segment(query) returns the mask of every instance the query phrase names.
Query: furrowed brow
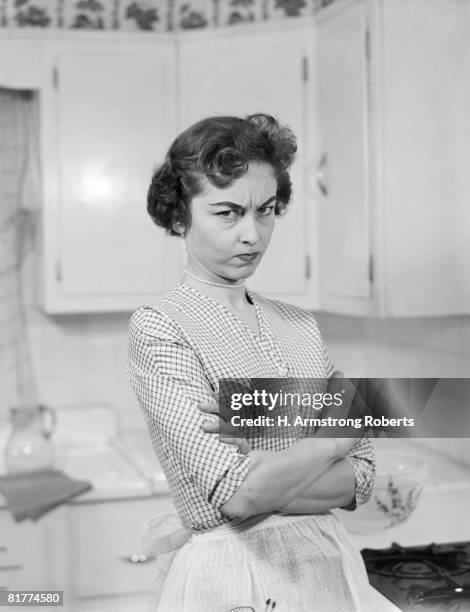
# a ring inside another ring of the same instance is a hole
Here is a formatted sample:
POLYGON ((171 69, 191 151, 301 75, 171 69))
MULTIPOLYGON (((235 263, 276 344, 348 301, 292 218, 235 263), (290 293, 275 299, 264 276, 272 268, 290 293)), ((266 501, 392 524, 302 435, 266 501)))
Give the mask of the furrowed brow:
MULTIPOLYGON (((239 204, 233 202, 227 201, 223 201, 219 202, 216 202, 208 204, 211 206, 226 206, 230 208, 237 209, 241 209, 245 208, 245 207, 239 204)), ((273 195, 275 196, 270 197, 268 200, 261 204, 260 204, 258 208, 262 208, 262 207, 266 206, 277 199, 277 196, 273 195)))
POLYGON ((270 197, 267 201, 260 205, 259 208, 265 207, 266 206, 272 202, 277 200, 277 196, 275 195, 271 197, 270 197))
POLYGON ((216 202, 208 204, 211 206, 225 206, 236 209, 244 208, 242 205, 228 201, 222 201, 220 202, 216 202))

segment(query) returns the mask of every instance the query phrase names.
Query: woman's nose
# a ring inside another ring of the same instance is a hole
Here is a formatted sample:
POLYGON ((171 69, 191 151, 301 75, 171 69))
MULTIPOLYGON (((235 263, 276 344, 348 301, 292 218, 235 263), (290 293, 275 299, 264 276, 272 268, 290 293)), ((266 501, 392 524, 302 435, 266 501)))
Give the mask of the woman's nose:
POLYGON ((259 239, 259 229, 256 220, 252 214, 246 214, 242 219, 239 228, 240 233, 239 237, 241 241, 246 243, 255 244, 259 239))

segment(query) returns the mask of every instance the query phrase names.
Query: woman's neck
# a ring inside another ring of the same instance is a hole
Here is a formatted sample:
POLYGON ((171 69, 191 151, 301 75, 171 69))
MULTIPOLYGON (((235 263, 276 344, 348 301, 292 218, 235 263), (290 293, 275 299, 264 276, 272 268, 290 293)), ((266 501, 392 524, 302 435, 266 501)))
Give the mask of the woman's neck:
POLYGON ((249 303, 245 291, 245 285, 244 281, 238 281, 234 283, 230 283, 224 280, 200 271, 196 271, 187 265, 184 272, 181 282, 188 286, 193 288, 221 303, 236 309, 243 310, 249 303))

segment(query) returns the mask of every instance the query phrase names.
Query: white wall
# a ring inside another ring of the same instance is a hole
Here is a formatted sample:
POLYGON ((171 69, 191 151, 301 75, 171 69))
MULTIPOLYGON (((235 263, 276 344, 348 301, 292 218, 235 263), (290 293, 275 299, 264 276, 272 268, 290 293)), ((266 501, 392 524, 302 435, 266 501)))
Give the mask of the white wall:
MULTIPOLYGON (((343 371, 348 377, 412 377, 465 378, 470 377, 470 316, 411 319, 381 320, 366 319, 319 313, 317 319, 328 349, 337 368, 343 371)), ((470 465, 470 446, 468 438, 459 439, 426 439, 419 442, 463 464, 470 465)), ((469 408, 462 406, 462 411, 469 408)))

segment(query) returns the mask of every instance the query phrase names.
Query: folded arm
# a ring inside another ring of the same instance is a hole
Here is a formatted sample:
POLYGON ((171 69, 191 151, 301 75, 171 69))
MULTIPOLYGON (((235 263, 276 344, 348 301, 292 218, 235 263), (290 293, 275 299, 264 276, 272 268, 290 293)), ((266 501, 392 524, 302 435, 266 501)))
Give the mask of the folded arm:
MULTIPOLYGON (((173 467, 179 469, 190 487, 216 510, 232 518, 246 518, 253 515, 281 510, 305 493, 331 467, 343 458, 350 461, 348 453, 358 441, 349 439, 306 439, 282 451, 252 451, 245 455, 241 454, 232 446, 221 442, 218 437, 203 431, 204 417, 197 406, 213 398, 213 391, 206 377, 201 363, 172 320, 151 308, 143 307, 133 315, 130 326, 129 363, 131 381, 152 432, 159 432, 155 437, 155 445, 171 477, 173 467)), ((332 495, 341 494, 338 504, 351 500, 351 482, 348 478, 348 470, 343 466, 339 490, 331 491, 332 495)), ((313 491, 318 496, 322 486, 321 480, 313 491)), ((356 476, 356 498, 358 488, 356 476)))
POLYGON ((344 457, 355 441, 350 439, 308 438, 286 449, 277 452, 263 451, 251 451, 248 455, 251 460, 250 467, 240 487, 230 499, 221 507, 221 511, 232 518, 244 519, 257 514, 280 511, 290 504, 294 504, 329 469, 337 462, 344 457))
POLYGON ((280 510, 284 513, 315 513, 321 513, 336 508, 351 510, 364 503, 370 498, 374 481, 375 463, 373 448, 369 440, 363 438, 355 446, 343 459, 337 461, 327 468, 319 478, 306 488, 293 500, 280 510))
POLYGON ((354 501, 355 485, 354 472, 351 465, 344 460, 338 460, 333 464, 311 485, 302 491, 298 496, 285 506, 280 509, 280 513, 297 514, 318 514, 326 512, 334 508, 350 505, 354 501))

